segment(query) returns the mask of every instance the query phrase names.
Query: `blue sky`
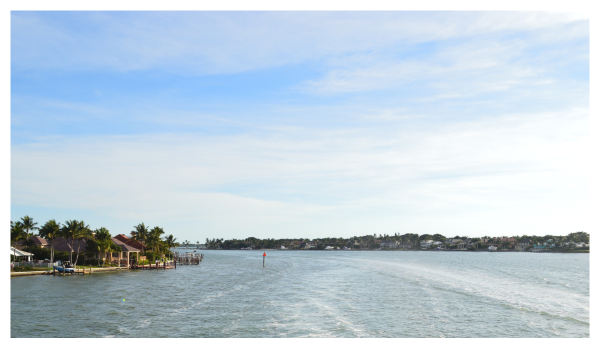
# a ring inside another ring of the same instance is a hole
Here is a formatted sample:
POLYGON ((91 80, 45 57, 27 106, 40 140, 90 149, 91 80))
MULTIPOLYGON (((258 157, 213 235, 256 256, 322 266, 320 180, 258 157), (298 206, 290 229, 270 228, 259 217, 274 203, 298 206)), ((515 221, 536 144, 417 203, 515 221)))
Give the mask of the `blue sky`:
POLYGON ((113 233, 128 233, 138 222, 161 227, 181 240, 203 240, 207 237, 314 237, 407 232, 470 236, 563 233, 592 229, 588 213, 589 19, 570 13, 512 12, 11 12, 11 220, 28 214, 37 221, 82 219, 95 228, 105 226, 113 233))

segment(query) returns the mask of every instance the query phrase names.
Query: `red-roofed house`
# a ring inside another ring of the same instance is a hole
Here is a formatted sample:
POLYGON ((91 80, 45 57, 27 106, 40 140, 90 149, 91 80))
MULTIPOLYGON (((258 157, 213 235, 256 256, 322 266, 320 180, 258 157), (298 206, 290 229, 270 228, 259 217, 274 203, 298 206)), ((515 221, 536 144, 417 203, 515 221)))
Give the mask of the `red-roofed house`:
POLYGON ((128 237, 123 234, 119 234, 114 237, 116 239, 130 246, 139 250, 140 251, 145 251, 146 247, 145 245, 136 240, 132 239, 128 237))
MULTIPOLYGON (((34 246, 44 248, 48 247, 49 249, 50 244, 47 240, 41 237, 37 236, 30 236, 28 239, 32 241, 34 246)), ((25 240, 21 240, 16 242, 16 249, 23 249, 27 246, 25 244, 25 240)))
POLYGON ((121 252, 114 252, 108 257, 107 262, 116 262, 120 265, 124 266, 128 268, 130 267, 130 253, 136 253, 137 259, 139 261, 139 254, 140 250, 122 241, 116 237, 111 238, 114 244, 118 245, 121 249, 121 252))

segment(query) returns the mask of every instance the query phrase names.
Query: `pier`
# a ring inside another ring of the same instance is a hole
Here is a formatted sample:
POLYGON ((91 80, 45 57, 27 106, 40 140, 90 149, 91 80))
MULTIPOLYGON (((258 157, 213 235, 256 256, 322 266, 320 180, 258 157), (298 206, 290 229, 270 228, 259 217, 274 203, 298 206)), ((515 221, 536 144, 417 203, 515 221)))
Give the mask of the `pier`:
POLYGON ((188 252, 188 253, 183 254, 177 253, 176 252, 173 258, 176 263, 176 264, 183 265, 199 265, 202 261, 204 257, 204 254, 201 254, 188 252))
POLYGON ((132 266, 131 269, 147 270, 172 269, 176 268, 177 262, 173 260, 173 261, 156 262, 155 264, 150 263, 150 264, 137 265, 137 264, 132 266))

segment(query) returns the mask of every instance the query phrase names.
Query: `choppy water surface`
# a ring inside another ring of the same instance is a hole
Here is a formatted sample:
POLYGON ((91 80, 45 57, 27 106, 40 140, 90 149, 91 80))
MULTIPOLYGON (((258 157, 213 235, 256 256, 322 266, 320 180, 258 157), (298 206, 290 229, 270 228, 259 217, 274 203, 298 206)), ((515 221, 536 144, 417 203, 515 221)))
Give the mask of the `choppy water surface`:
POLYGON ((133 271, 76 276, 38 276, 11 278, 11 332, 14 337, 58 336, 62 337, 161 336, 193 337, 200 336, 212 337, 225 336, 256 337, 284 336, 299 337, 498 337, 589 337, 589 256, 585 254, 562 254, 439 252, 321 252, 267 251, 267 266, 262 268, 262 251, 203 251, 205 258, 200 266, 180 266, 174 271, 133 271))

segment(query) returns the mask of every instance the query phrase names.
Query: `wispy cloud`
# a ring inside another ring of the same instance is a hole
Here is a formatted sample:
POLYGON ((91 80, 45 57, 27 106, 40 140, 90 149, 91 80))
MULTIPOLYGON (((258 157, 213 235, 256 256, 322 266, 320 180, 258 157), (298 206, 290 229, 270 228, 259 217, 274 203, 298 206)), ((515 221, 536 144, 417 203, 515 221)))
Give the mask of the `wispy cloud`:
MULTIPOLYGON (((473 235, 491 234, 486 229, 504 229, 505 233, 566 231, 563 223, 571 214, 585 215, 587 199, 587 115, 589 96, 589 19, 568 13, 504 12, 12 12, 11 17, 11 158, 12 208, 80 211, 87 221, 170 224, 176 237, 193 233, 201 237, 248 236, 336 236, 363 233, 371 225, 383 231, 426 231, 445 233, 449 223, 456 232, 473 235)), ((581 215, 583 230, 591 227, 581 215)))
MULTIPOLYGON (((467 216, 474 210, 496 213, 499 207, 509 213, 488 222, 517 230, 521 223, 507 214, 527 216, 518 204, 523 203, 534 209, 554 203, 565 203, 576 207, 583 199, 578 194, 586 189, 586 137, 579 132, 587 123, 586 111, 549 113, 532 116, 515 115, 447 125, 427 131, 378 134, 365 130, 338 132, 311 130, 260 135, 201 137, 190 135, 161 135, 129 137, 67 138, 48 140, 41 144, 27 144, 12 146, 13 203, 86 209, 120 218, 132 219, 149 218, 157 222, 168 222, 179 219, 196 219, 209 227, 230 227, 249 235, 244 229, 281 223, 326 226, 329 212, 346 209, 349 215, 359 215, 374 207, 401 219, 417 215, 431 228, 441 218, 470 225, 485 221, 467 216)), ((358 229, 364 220, 355 221, 337 213, 351 228, 358 229)), ((380 218, 367 212, 374 222, 386 222, 387 217, 380 218)), ((545 223, 544 228, 558 227, 562 225, 545 223)))
POLYGON ((206 12, 132 13, 126 12, 58 13, 12 12, 12 40, 13 69, 24 69, 99 70, 134 71, 148 69, 159 69, 164 71, 196 75, 240 72, 301 62, 350 53, 391 46, 400 42, 414 43, 482 35, 502 31, 533 30, 576 22, 583 22, 570 30, 570 34, 587 35, 586 21, 581 17, 563 13, 441 13, 398 12, 344 13, 327 12, 281 13, 258 12, 240 13, 206 12))
POLYGON ((531 44, 518 39, 500 42, 496 41, 490 42, 479 40, 465 42, 453 45, 436 52, 408 58, 398 59, 388 56, 377 58, 369 55, 364 62, 357 62, 356 54, 349 56, 350 61, 340 60, 339 65, 333 64, 332 69, 321 79, 305 81, 299 88, 308 92, 327 94, 374 91, 405 86, 415 84, 428 86, 431 92, 439 92, 422 99, 458 98, 496 91, 506 91, 523 85, 538 86, 552 83, 553 70, 557 65, 548 57, 540 56, 541 51, 531 52, 531 44))

